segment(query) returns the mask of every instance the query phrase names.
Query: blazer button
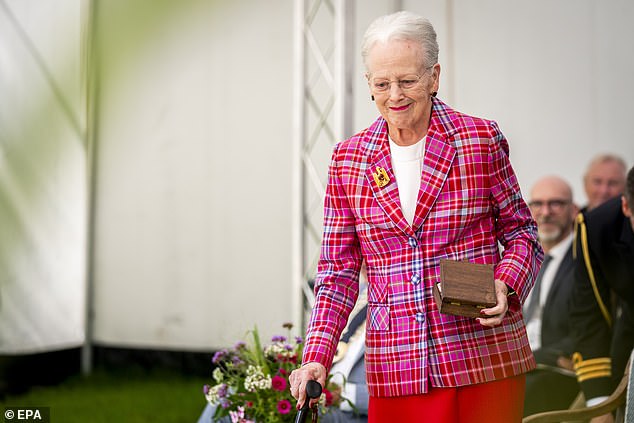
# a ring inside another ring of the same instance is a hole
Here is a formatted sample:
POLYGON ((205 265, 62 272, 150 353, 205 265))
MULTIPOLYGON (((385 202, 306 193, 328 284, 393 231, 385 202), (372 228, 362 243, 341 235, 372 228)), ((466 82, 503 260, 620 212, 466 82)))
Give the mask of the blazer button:
POLYGON ((417 313, 416 313, 414 317, 417 322, 423 324, 425 320, 425 316, 424 313, 419 313, 421 312, 417 313))
POLYGON ((412 237, 409 237, 408 242, 409 246, 413 248, 416 248, 418 244, 416 238, 412 237))
POLYGON ((412 275, 411 280, 410 278, 411 283, 416 284, 420 283, 421 279, 421 276, 417 273, 416 273, 412 275))

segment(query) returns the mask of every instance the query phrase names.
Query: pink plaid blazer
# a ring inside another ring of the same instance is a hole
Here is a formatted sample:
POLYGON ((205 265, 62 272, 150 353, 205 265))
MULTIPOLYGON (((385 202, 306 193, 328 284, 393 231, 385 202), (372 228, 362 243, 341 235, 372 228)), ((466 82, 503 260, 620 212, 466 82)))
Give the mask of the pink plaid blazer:
POLYGON ((331 162, 324 211, 324 231, 315 289, 316 300, 308 327, 303 362, 319 362, 329 369, 342 330, 358 296, 358 276, 362 261, 366 259, 368 275, 368 308, 366 340, 366 366, 369 391, 371 396, 400 396, 426 393, 429 386, 450 387, 485 382, 525 373, 535 367, 520 309, 531 288, 544 254, 536 238, 536 226, 523 199, 508 156, 508 144, 495 123, 456 112, 435 98, 427 137, 418 202, 412 228, 406 221, 401 211, 390 155, 386 123, 381 117, 364 131, 336 145, 331 162), (509 296, 509 310, 501 325, 488 329, 472 319, 440 314, 433 300, 432 287, 439 279, 439 261, 443 258, 495 265, 495 277, 505 282, 517 295, 509 296), (373 175, 383 167, 390 181, 380 188, 373 175))

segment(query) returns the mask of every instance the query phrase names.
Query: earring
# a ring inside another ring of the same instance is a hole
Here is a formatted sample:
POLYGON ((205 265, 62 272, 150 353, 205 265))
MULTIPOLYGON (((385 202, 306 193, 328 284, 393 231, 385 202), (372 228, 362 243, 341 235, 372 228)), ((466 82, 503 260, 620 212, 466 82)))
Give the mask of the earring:
POLYGON ((436 97, 437 96, 437 92, 435 91, 433 92, 432 93, 432 97, 436 97))
POLYGON ((374 95, 371 95, 371 100, 374 101, 375 101, 375 99, 374 95))

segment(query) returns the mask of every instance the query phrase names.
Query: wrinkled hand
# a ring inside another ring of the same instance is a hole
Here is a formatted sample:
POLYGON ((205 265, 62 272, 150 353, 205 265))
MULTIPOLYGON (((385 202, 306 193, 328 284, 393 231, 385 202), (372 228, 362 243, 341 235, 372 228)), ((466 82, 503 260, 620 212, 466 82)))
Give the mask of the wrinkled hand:
MULTIPOLYGON (((300 409, 303 405, 306 399, 306 385, 309 380, 317 380, 324 388, 327 375, 326 369, 321 363, 312 362, 292 371, 289 377, 291 395, 298 400, 296 409, 300 409)), ((311 408, 314 404, 318 402, 318 399, 313 399, 310 404, 311 408)))
POLYGON ((482 309, 480 318, 477 318, 478 322, 484 326, 493 327, 499 325, 502 321, 508 309, 508 302, 507 298, 508 292, 508 288, 504 282, 496 279, 495 282, 495 290, 497 302, 495 306, 490 308, 482 309))

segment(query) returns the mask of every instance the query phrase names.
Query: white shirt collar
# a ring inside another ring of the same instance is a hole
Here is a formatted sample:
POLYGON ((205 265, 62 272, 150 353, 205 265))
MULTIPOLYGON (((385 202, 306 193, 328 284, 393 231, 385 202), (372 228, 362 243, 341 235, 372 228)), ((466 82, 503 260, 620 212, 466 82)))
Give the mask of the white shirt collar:
POLYGON ((566 253, 572 243, 573 238, 574 234, 572 231, 571 233, 556 245, 552 248, 550 250, 547 254, 551 256, 554 259, 562 259, 566 253))

